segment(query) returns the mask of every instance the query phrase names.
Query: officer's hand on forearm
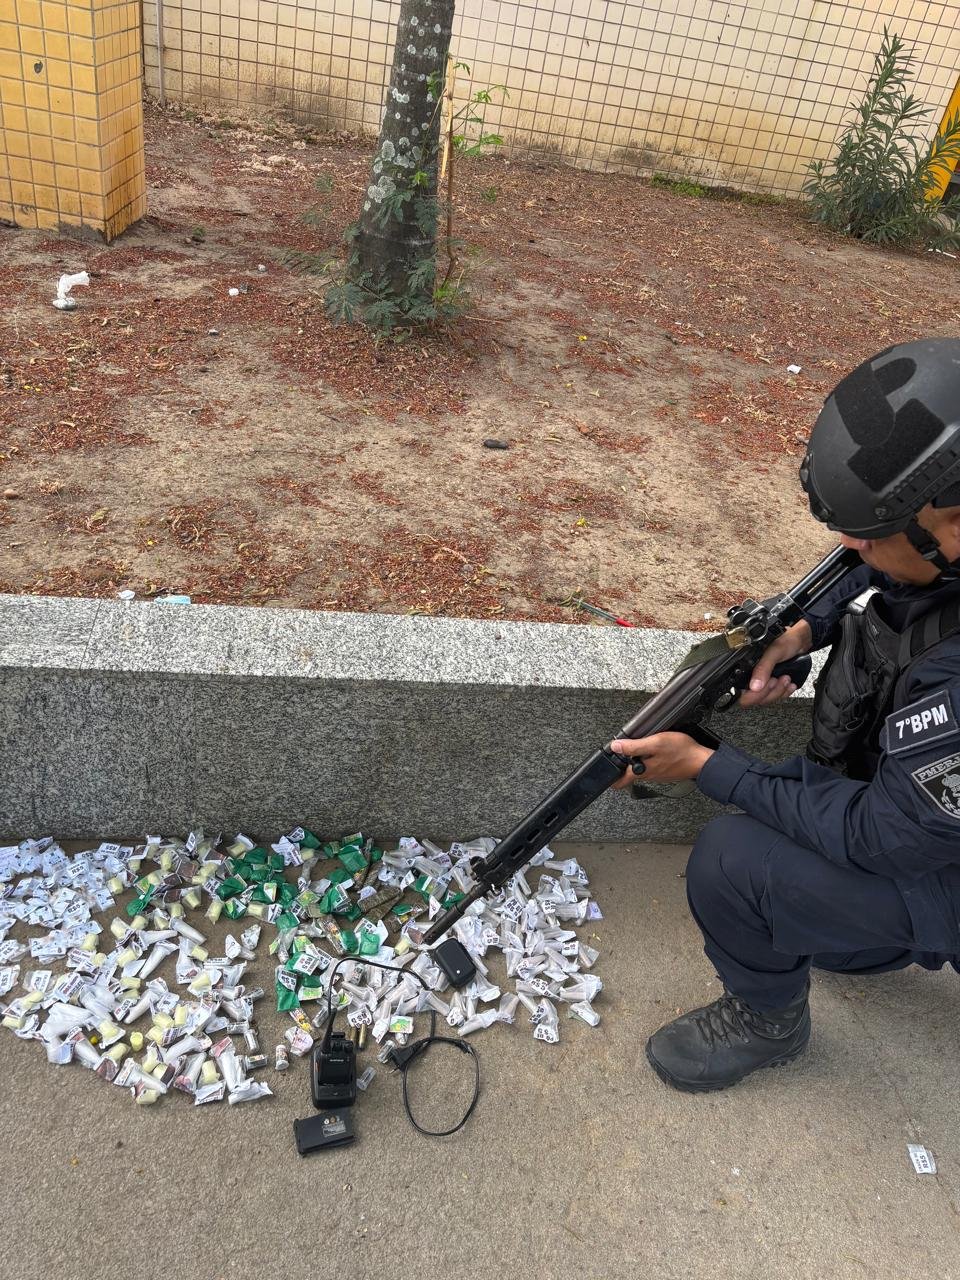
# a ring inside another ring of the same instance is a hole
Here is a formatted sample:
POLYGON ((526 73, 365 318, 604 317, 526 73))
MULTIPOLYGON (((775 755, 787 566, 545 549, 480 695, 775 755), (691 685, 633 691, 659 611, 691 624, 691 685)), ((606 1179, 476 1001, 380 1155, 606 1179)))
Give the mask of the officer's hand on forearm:
MULTIPOLYGON (((678 732, 663 732, 645 738, 633 740, 618 739, 611 742, 611 749, 632 759, 640 760, 644 767, 640 772, 644 781, 659 782, 675 782, 695 779, 706 762, 714 753, 712 749, 702 746, 686 734, 678 732)), ((631 766, 622 778, 613 784, 613 789, 625 788, 637 780, 637 774, 631 766)))
POLYGON ((743 707, 753 707, 773 704, 791 695, 797 687, 787 675, 774 679, 771 673, 777 664, 791 659, 808 652, 812 643, 812 632, 808 622, 801 620, 786 630, 783 635, 771 644, 753 670, 749 688, 740 695, 739 704, 743 707))

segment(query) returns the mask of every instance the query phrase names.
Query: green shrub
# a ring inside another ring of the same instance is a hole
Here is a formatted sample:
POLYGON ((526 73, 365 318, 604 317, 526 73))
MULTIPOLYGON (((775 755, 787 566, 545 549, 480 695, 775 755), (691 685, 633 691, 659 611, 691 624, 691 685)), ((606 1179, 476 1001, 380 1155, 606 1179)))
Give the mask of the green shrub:
POLYGON ((650 179, 651 185, 659 189, 670 191, 676 194, 701 198, 711 198, 714 193, 713 189, 689 179, 675 178, 663 173, 655 172, 650 179))
POLYGON ((927 244, 932 247, 960 246, 960 231, 957 226, 960 200, 937 195, 945 170, 952 172, 960 156, 960 112, 954 115, 928 144, 917 138, 925 132, 930 110, 907 90, 914 58, 898 35, 885 29, 863 101, 849 104, 852 116, 841 137, 832 161, 813 161, 802 190, 810 198, 814 220, 864 241, 885 245, 927 244))

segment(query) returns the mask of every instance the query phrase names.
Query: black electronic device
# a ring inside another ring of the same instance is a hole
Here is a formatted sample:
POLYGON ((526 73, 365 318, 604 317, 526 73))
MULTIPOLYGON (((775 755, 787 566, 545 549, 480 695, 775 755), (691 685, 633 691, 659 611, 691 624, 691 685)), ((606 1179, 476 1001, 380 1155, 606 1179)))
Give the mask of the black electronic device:
POLYGON ((313 1104, 319 1110, 353 1106, 357 1097, 356 1044, 348 1035, 337 1032, 327 1034, 324 1039, 315 1044, 311 1056, 311 1088, 313 1104))
POLYGON ((435 947, 431 953, 432 958, 454 988, 458 989, 467 985, 477 973, 475 964, 466 948, 455 938, 448 938, 435 947))
POLYGON ((328 1110, 318 1115, 294 1121, 294 1131, 298 1153, 302 1156, 324 1149, 348 1145, 355 1140, 351 1112, 347 1109, 342 1110, 328 1110))
MULTIPOLYGON (((431 1010, 431 1029, 428 1035, 402 1048, 394 1046, 381 1061, 391 1061, 401 1075, 403 1104, 412 1125, 425 1136, 448 1136, 460 1130, 473 1112, 479 1098, 480 1088, 479 1060, 475 1048, 467 1041, 436 1035, 436 1010, 431 1010), (421 1125, 413 1115, 408 1095, 407 1074, 413 1063, 432 1045, 449 1045, 473 1059, 474 1085, 472 1099, 460 1120, 445 1130, 431 1130, 421 1125)), ((301 1155, 331 1147, 347 1145, 356 1139, 349 1109, 357 1100, 356 1043, 349 1035, 334 1031, 333 980, 340 965, 353 962, 350 957, 342 957, 329 971, 327 1001, 327 1024, 323 1039, 314 1045, 311 1056, 311 1098, 320 1115, 293 1122, 298 1151, 301 1155)), ((477 968, 466 949, 455 939, 448 939, 435 953, 439 965, 454 986, 465 986, 475 974, 477 968)), ((397 972, 399 967, 369 960, 362 962, 382 970, 397 972)), ((420 975, 407 971, 426 990, 426 984, 420 975)))

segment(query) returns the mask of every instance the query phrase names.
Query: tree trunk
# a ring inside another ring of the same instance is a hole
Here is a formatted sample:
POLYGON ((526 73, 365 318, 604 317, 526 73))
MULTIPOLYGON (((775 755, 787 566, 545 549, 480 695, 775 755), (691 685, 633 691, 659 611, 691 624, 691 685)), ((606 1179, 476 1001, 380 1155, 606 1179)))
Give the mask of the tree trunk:
MULTIPOLYGON (((382 124, 369 184, 363 198, 350 268, 351 279, 377 293, 408 296, 410 271, 435 258, 437 226, 437 162, 440 126, 439 105, 452 29, 455 0, 401 0, 393 63, 382 124)), ((426 302, 432 300, 432 278, 429 272, 417 290, 426 302)))

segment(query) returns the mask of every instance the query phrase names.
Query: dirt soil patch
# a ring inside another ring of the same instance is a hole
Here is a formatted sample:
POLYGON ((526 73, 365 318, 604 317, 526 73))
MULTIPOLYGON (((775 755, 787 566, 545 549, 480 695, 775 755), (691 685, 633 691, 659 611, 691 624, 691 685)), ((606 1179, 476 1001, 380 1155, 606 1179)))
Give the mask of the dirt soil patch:
POLYGON ((834 237, 806 223, 800 207, 681 196, 629 177, 493 159, 463 167, 457 213, 475 292, 473 312, 446 333, 380 346, 358 328, 332 326, 323 313, 321 282, 279 266, 280 250, 334 247, 355 215, 370 156, 364 141, 196 118, 147 106, 149 216, 109 247, 0 228, 0 493, 0 591, 111 597, 126 587, 144 597, 171 589, 207 602, 570 621, 587 619, 564 602, 575 593, 642 623, 705 628, 731 599, 785 587, 829 547, 832 538, 810 519, 795 476, 803 442, 825 394, 853 363, 895 341, 958 331, 957 264, 944 256, 884 252, 834 237), (93 279, 72 314, 51 307, 58 274, 87 268, 93 279), (319 176, 334 181, 321 217, 305 224, 319 176), (491 435, 510 444, 505 451, 483 447, 491 435))

